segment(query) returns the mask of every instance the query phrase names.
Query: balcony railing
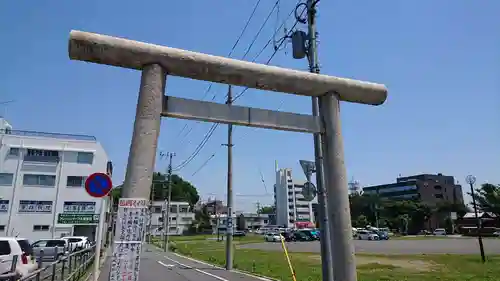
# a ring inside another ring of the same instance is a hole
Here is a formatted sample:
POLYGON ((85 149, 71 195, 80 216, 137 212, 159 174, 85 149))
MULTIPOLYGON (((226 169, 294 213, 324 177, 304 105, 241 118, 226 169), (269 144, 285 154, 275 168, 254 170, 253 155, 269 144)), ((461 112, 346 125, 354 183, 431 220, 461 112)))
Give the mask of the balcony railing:
POLYGON ((60 139, 77 140, 92 141, 96 141, 96 138, 94 136, 84 135, 66 134, 41 132, 31 131, 13 130, 7 129, 0 129, 0 134, 22 136, 43 137, 60 139))
POLYGON ((31 155, 25 155, 24 157, 24 161, 29 162, 53 163, 57 163, 60 161, 60 157, 58 156, 49 156, 31 155))

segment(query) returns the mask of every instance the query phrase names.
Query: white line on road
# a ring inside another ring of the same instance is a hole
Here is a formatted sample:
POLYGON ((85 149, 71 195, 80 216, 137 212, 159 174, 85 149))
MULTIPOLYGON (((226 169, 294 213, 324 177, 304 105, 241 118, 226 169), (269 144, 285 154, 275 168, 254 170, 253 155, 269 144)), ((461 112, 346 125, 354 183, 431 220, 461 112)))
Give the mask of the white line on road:
POLYGON ((174 265, 170 264, 166 264, 160 261, 157 261, 158 263, 165 267, 169 268, 170 269, 174 267, 174 265))
MULTIPOLYGON (((181 258, 182 258, 201 264, 219 269, 225 270, 226 269, 212 264, 211 264, 195 259, 185 256, 175 253, 171 253, 173 254, 181 258)), ((263 281, 274 281, 271 279, 255 275, 239 270, 233 270, 235 269, 231 270, 236 273, 240 274, 263 281)))
MULTIPOLYGON (((181 263, 168 257, 165 256, 163 257, 179 265, 189 269, 192 269, 198 272, 206 275, 217 279, 221 281, 229 281, 229 280, 202 270, 195 268, 192 267, 181 263)), ((159 261, 158 261, 160 264, 166 267, 167 267, 165 264, 159 261)))

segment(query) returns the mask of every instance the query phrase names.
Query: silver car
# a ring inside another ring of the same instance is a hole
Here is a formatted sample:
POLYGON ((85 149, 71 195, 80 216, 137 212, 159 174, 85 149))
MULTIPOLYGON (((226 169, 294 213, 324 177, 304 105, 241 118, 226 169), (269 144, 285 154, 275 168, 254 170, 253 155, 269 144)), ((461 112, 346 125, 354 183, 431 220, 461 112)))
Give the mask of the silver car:
POLYGON ((53 261, 58 259, 67 254, 66 249, 67 251, 67 241, 63 239, 47 239, 43 240, 39 240, 32 244, 34 255, 37 259, 41 257, 43 261, 53 261))

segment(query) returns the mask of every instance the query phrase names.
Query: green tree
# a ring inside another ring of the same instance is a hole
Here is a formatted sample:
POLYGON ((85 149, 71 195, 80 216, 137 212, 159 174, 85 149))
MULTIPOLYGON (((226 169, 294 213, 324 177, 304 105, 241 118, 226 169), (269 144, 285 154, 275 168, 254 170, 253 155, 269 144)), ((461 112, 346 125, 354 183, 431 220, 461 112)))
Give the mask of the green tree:
POLYGON ((474 196, 478 209, 484 212, 491 212, 500 217, 500 185, 486 183, 481 185, 481 187, 475 190, 474 196))
MULTIPOLYGON (((171 185, 172 189, 171 198, 172 201, 178 201, 187 202, 193 207, 199 200, 199 196, 196 188, 190 183, 184 180, 179 176, 173 173, 171 179, 172 180, 171 185)), ((152 193, 151 191, 150 195, 150 200, 159 201, 167 199, 168 195, 168 186, 167 175, 157 172, 153 173, 152 193)), ((122 192, 122 185, 114 188, 112 192, 112 197, 116 205, 118 203, 118 199, 121 198, 122 192)))
POLYGON ((367 217, 364 215, 359 215, 354 222, 354 226, 357 227, 361 228, 365 227, 370 224, 369 223, 367 217))
POLYGON ((262 214, 274 214, 275 210, 274 206, 264 206, 260 208, 259 213, 262 214))

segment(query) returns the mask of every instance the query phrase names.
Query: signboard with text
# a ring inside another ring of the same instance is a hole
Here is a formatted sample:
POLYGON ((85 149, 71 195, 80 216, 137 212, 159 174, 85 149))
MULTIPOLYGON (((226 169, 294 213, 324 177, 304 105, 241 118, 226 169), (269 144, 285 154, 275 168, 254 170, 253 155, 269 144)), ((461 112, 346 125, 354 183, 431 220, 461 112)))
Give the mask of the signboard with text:
POLYGON ((60 224, 98 224, 99 222, 99 215, 97 214, 81 214, 63 213, 59 213, 58 216, 57 223, 60 224))
POLYGON ((63 207, 63 212, 66 213, 79 213, 94 214, 96 210, 96 202, 75 201, 65 201, 63 207))
POLYGON ((51 201, 46 201, 26 200, 20 200, 19 203, 19 213, 52 213, 52 206, 53 202, 51 201))
POLYGON ((118 208, 118 212, 116 224, 116 233, 114 238, 110 277, 110 281, 139 281, 139 276, 140 258, 142 247, 142 243, 145 236, 148 217, 148 200, 144 199, 123 198, 119 200, 118 208))

